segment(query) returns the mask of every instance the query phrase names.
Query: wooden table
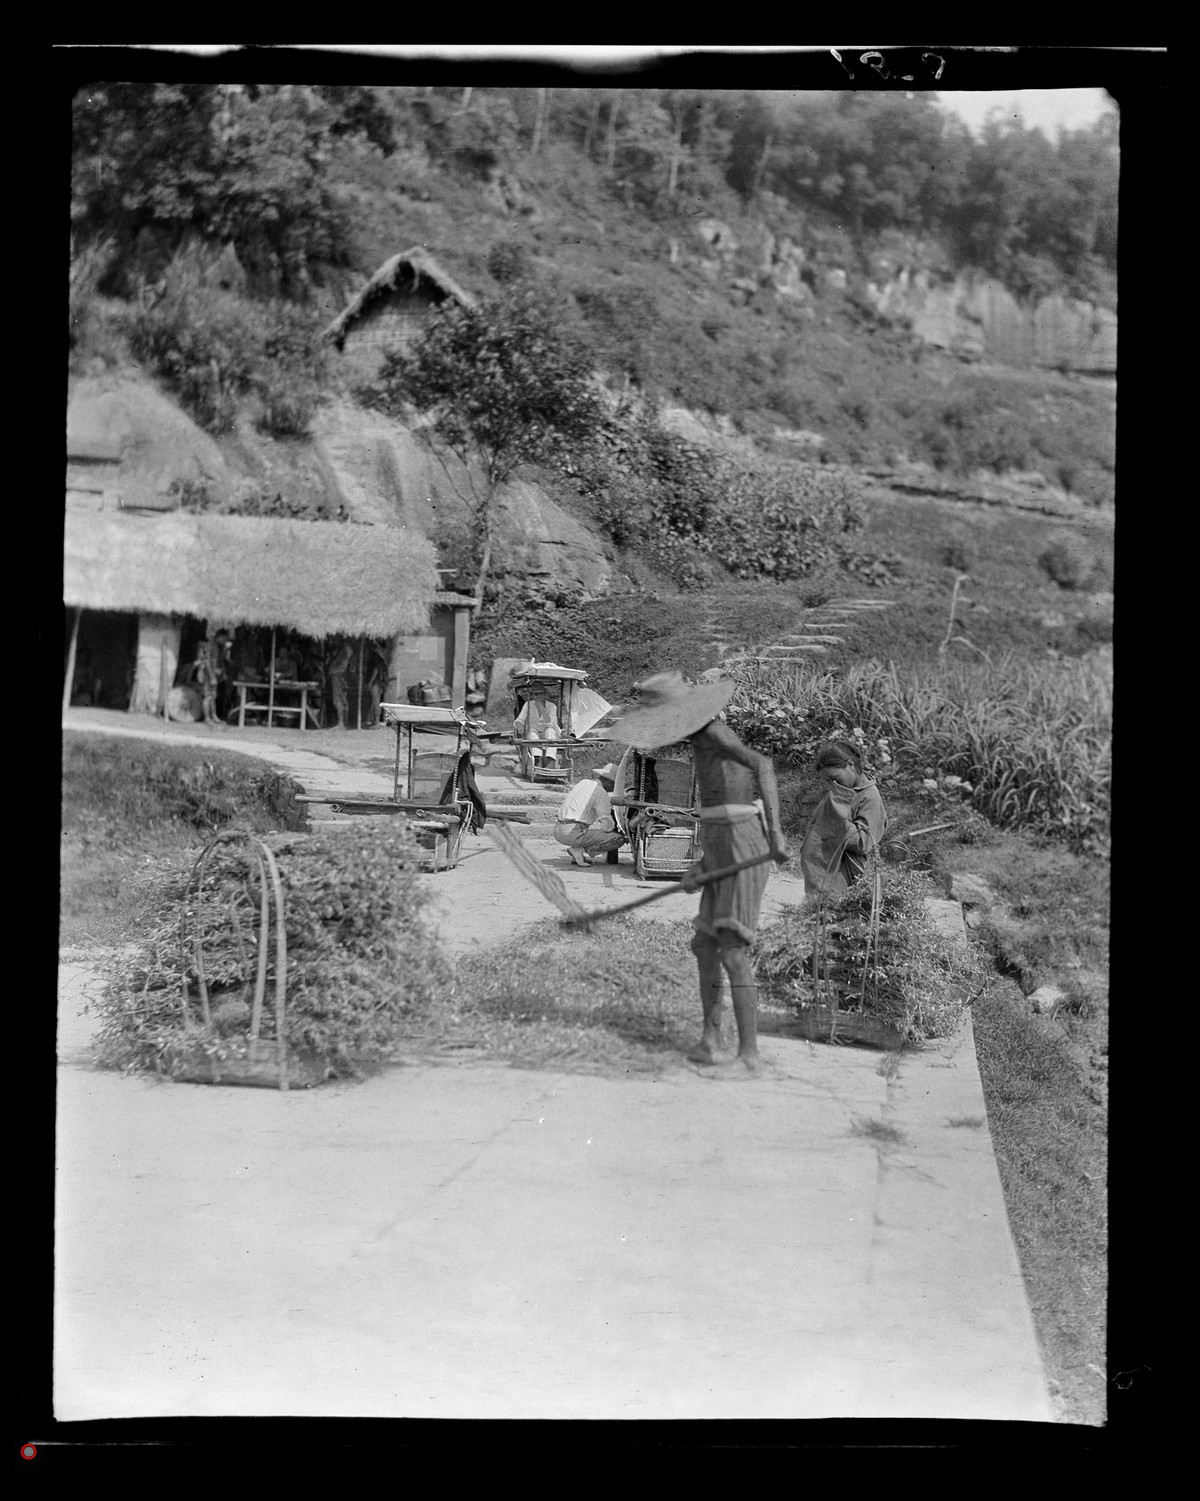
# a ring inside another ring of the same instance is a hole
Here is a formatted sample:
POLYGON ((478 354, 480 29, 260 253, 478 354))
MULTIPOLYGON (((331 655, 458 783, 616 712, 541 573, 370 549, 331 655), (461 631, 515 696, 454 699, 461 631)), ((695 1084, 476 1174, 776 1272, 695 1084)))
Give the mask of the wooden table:
POLYGON ((234 680, 234 686, 239 690, 238 727, 244 727, 246 712, 262 712, 266 714, 266 725, 271 728, 276 717, 288 718, 298 716, 298 727, 303 731, 306 727, 306 720, 311 719, 315 728, 321 728, 320 722, 308 705, 308 692, 319 690, 321 685, 316 681, 277 680, 273 682, 234 680), (275 694, 299 695, 299 704, 281 704, 275 701, 275 694), (266 702, 248 702, 247 694, 252 690, 267 693, 266 702))

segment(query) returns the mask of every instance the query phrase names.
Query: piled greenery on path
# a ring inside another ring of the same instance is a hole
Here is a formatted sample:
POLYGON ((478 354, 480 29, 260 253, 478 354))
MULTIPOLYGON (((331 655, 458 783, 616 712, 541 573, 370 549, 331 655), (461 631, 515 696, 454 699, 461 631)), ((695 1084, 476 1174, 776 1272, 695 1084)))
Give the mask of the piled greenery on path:
MULTIPOLYGON (((408 826, 390 822, 384 829, 358 828, 286 841, 275 849, 284 895, 286 940, 286 1037, 289 1048, 338 1072, 356 1072, 363 1062, 386 1057, 407 1023, 437 1003, 451 973, 426 912, 432 893, 419 879, 420 851, 408 826)), ((136 952, 115 960, 101 1001, 100 1062, 110 1066, 176 1074, 197 1045, 218 1058, 232 1056, 248 1032, 259 949, 260 876, 254 851, 240 844, 215 846, 204 867, 202 900, 193 876, 197 854, 190 850, 148 872, 145 911, 136 952), (212 1023, 205 1027, 198 1000, 197 935, 201 945, 212 1023)), ((275 951, 272 927, 261 1037, 277 1037, 274 1004, 275 951)))
POLYGON ((1107 675, 1087 660, 1024 662, 1010 656, 992 665, 944 661, 902 673, 872 660, 838 675, 804 667, 748 669, 741 675, 739 689, 728 711, 730 725, 748 742, 785 765, 805 762, 819 741, 859 729, 868 745, 888 744, 890 757, 909 769, 924 768, 933 786, 953 775, 975 810, 1001 827, 1037 830, 1084 851, 1101 852, 1107 842, 1111 787, 1111 683, 1107 675))
POLYGON ((698 1031, 694 960, 687 946, 692 932, 690 921, 628 920, 618 935, 570 932, 555 918, 523 928, 519 939, 458 961, 452 996, 456 1044, 514 1064, 639 1073, 682 1061, 682 1053, 698 1031))
MULTIPOLYGON (((872 936, 872 882, 858 882, 840 898, 826 904, 827 944, 840 1010, 865 1013, 892 1027, 911 1045, 955 1033, 964 1006, 983 983, 983 967, 973 951, 935 926, 924 903, 941 894, 930 879, 919 872, 892 868, 883 871, 877 936, 872 936)), ((819 918, 816 903, 787 909, 761 926, 754 952, 755 971, 765 996, 793 1011, 826 1004, 824 976, 814 977, 811 956, 819 950, 819 918)))

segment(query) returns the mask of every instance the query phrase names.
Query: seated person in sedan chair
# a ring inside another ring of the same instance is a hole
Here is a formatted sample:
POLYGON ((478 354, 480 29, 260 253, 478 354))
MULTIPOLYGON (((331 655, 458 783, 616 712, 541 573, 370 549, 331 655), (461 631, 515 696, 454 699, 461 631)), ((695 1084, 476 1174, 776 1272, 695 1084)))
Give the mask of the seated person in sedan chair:
MULTIPOLYGON (((514 722, 514 738, 542 741, 555 741, 562 738, 557 706, 548 696, 548 690, 544 683, 532 682, 524 690, 528 697, 514 722)), ((529 747, 531 759, 535 767, 559 765, 559 752, 554 745, 529 747)))

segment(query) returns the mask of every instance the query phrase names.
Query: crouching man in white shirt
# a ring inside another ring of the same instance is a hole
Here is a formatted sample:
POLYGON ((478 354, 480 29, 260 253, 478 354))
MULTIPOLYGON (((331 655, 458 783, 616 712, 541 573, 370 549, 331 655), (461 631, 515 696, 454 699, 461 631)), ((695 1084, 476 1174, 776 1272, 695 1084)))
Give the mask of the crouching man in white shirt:
POLYGON ((561 805, 554 831, 554 838, 566 847, 573 862, 579 866, 592 865, 595 854, 606 854, 608 863, 617 864, 619 848, 627 842, 626 837, 616 829, 610 797, 614 787, 617 768, 613 762, 595 769, 590 778, 583 779, 570 788, 561 805))

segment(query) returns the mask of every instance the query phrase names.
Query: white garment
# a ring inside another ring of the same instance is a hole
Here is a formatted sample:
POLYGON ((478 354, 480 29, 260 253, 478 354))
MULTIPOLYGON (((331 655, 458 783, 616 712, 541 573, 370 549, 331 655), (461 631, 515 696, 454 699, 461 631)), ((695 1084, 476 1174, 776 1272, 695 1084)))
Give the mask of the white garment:
POLYGON ((560 729, 556 704, 548 701, 532 699, 526 702, 514 723, 514 728, 518 738, 537 739, 558 739, 560 729))
POLYGON ((601 821, 610 829, 614 827, 612 806, 607 792, 601 783, 594 779, 584 779, 572 786, 565 796, 559 811, 559 821, 570 821, 582 823, 589 826, 601 821))

